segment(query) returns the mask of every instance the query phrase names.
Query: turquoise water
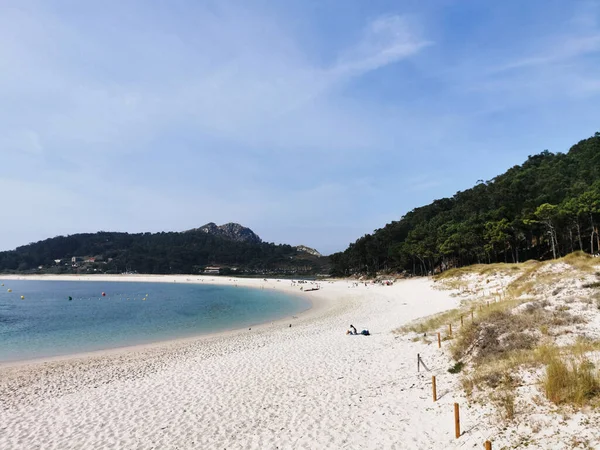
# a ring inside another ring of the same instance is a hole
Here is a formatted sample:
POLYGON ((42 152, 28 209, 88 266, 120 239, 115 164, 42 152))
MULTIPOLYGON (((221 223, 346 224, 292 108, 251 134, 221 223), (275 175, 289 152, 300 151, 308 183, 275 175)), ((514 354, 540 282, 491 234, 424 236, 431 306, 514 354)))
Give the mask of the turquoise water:
POLYGON ((283 294, 272 289, 253 289, 240 287, 173 283, 141 283, 70 281, 3 281, 5 286, 0 288, 0 361, 14 361, 53 356, 153 342, 245 327, 293 315, 310 307, 308 302, 300 298, 283 294))

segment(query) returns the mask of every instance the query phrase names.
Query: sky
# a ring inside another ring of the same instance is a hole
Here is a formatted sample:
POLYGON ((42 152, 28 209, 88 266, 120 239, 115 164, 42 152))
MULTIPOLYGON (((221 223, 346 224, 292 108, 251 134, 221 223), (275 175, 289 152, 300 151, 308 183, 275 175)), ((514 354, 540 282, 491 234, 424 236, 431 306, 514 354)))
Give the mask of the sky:
POLYGON ((351 242, 418 207, 490 179, 540 151, 565 152, 575 143, 600 131, 600 0, 428 0, 272 0, 216 1, 180 0, 60 1, 0 0, 0 251, 54 236, 103 230, 133 232, 180 231, 211 223, 237 222, 253 229, 264 241, 314 247, 326 254, 342 250, 351 242))

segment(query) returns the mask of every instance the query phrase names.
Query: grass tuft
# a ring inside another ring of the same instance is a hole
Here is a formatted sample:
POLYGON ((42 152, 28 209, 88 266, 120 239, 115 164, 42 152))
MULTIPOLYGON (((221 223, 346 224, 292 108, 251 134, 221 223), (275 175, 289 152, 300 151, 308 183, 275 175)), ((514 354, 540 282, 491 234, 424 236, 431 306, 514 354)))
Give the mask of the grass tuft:
POLYGON ((559 357, 553 357, 546 368, 546 373, 542 380, 544 391, 547 398, 555 404, 573 404, 581 406, 589 402, 600 393, 600 379, 598 375, 598 371, 590 361, 584 358, 573 359, 568 362, 559 357))

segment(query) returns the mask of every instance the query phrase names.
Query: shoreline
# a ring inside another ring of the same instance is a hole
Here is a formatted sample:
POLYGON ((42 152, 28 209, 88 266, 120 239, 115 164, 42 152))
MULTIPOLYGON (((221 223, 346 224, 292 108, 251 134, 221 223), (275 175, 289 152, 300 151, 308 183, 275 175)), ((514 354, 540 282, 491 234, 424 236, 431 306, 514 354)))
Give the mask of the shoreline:
MULTIPOLYGON (((82 282, 95 281, 145 283, 162 283, 171 284, 175 282, 181 284, 197 284, 223 286, 229 286, 238 285, 245 288, 260 289, 271 282, 270 287, 289 296, 298 297, 309 303, 309 307, 291 317, 286 316, 278 319, 254 323, 248 326, 254 330, 259 331, 268 326, 275 326, 290 322, 290 320, 307 319, 313 314, 318 314, 320 309, 327 306, 327 299, 322 297, 314 299, 315 293, 321 290, 307 292, 311 298, 307 298, 301 295, 303 291, 295 290, 289 286, 284 286, 281 281, 292 282, 288 279, 229 278, 216 277, 219 282, 215 282, 215 277, 183 275, 147 275, 137 274, 134 275, 0 275, 0 280, 35 281, 59 281, 82 282), (244 283, 247 279, 250 283, 244 283)), ((17 367, 91 357, 101 357, 119 353, 141 351, 149 348, 190 343, 203 338, 216 337, 225 337, 249 330, 245 328, 232 328, 224 330, 136 344, 128 344, 96 350, 85 351, 52 356, 45 356, 20 360, 0 361, 0 369, 10 367, 17 367)))
MULTIPOLYGON (((0 367, 0 420, 4 432, 0 434, 0 448, 162 448, 166 449, 207 448, 249 449, 277 448, 366 448, 394 448, 452 448, 455 442, 450 411, 454 401, 465 401, 456 376, 449 374, 450 358, 434 345, 417 342, 393 332, 408 321, 456 307, 459 301, 447 291, 436 290, 429 278, 398 281, 392 286, 358 285, 346 280, 321 282, 322 290, 308 292, 314 306, 296 319, 290 329, 285 321, 219 334, 107 351, 64 359, 0 367), (437 375, 441 398, 432 406, 430 395, 431 374, 437 375), (370 330, 371 336, 346 336, 349 324, 370 330), (417 352, 429 371, 415 371, 417 352)), ((474 425, 468 416, 462 419, 466 429, 474 425)), ((268 281, 285 289, 286 283, 268 281)))

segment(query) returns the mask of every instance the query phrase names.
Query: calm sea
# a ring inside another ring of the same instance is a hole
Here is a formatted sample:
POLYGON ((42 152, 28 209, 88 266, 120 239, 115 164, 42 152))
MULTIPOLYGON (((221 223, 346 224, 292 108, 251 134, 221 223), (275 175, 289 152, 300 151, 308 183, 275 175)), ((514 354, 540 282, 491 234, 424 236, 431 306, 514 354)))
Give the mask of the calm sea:
POLYGON ((192 336, 245 327, 293 315, 309 308, 310 304, 301 298, 283 294, 272 289, 253 289, 239 287, 173 283, 138 283, 74 281, 3 281, 4 285, 0 289, 0 361, 15 361, 154 342, 174 338, 192 336))

